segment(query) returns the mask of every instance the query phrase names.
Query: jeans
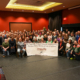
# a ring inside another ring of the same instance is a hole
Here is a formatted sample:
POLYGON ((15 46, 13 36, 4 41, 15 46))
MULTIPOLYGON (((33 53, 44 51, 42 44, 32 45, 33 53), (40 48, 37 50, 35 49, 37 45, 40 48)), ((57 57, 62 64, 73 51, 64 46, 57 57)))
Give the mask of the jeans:
POLYGON ((25 54, 25 50, 23 48, 22 50, 22 54, 21 51, 20 53, 21 49, 17 49, 18 54, 21 55, 21 54, 24 55, 25 54))
POLYGON ((3 48, 3 56, 8 55, 9 57, 9 51, 7 50, 6 52, 3 48))
POLYGON ((72 51, 69 50, 66 55, 68 56, 66 57, 70 57, 70 52, 72 51))

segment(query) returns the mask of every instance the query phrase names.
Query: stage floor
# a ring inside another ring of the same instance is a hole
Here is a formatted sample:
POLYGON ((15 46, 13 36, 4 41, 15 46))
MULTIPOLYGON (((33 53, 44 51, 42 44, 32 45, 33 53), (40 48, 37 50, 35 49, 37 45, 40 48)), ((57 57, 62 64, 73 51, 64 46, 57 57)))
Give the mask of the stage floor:
POLYGON ((73 60, 69 60, 65 58, 67 57, 56 57, 40 56, 33 56, 25 58, 17 58, 14 56, 9 56, 11 57, 2 58, 0 55, 0 67, 2 67, 4 73, 6 78, 6 80, 80 80, 80 61, 73 60))

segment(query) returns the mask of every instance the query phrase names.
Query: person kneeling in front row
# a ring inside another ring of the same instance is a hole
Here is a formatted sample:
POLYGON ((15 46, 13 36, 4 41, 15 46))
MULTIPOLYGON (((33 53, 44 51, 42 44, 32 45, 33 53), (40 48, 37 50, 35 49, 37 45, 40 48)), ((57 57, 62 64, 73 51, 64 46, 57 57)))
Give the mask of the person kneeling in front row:
POLYGON ((71 51, 70 57, 72 57, 69 59, 72 59, 76 58, 77 60, 78 56, 80 60, 80 53, 79 55, 80 51, 80 47, 79 49, 77 41, 74 41, 74 45, 71 51))

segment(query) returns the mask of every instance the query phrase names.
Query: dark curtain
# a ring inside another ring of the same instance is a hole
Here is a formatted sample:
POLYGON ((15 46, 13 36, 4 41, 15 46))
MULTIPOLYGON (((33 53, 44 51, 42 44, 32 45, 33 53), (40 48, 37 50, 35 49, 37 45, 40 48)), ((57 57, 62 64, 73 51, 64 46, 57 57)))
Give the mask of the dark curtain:
POLYGON ((61 30, 60 29, 60 28, 62 25, 62 11, 56 11, 58 12, 49 13, 49 27, 48 28, 53 31, 55 29, 61 30))

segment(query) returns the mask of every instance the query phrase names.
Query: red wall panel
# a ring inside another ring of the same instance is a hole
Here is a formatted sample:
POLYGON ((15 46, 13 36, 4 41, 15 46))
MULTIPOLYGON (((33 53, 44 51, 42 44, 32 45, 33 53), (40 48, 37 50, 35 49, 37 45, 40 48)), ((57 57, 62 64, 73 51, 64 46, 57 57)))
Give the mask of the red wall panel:
POLYGON ((78 9, 69 10, 67 9, 63 10, 62 15, 62 24, 71 24, 80 23, 80 8, 76 8, 78 9), (65 19, 66 17, 66 21, 65 19))
POLYGON ((42 27, 46 27, 48 30, 48 24, 49 26, 48 22, 49 24, 48 19, 48 14, 45 14, 33 13, 19 12, 12 12, 4 11, 0 11, 0 31, 7 30, 5 31, 9 31, 9 22, 31 22, 32 24, 32 30, 40 30, 44 28, 42 27))

